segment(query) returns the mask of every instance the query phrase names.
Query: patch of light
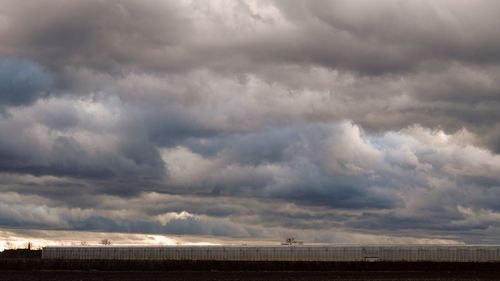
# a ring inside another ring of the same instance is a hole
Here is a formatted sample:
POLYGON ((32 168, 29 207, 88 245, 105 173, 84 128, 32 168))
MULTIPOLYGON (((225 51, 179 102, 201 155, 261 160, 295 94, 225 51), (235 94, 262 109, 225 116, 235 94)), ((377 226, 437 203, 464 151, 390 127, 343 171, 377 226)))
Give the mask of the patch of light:
POLYGON ((183 220, 188 218, 192 218, 195 216, 194 215, 186 211, 181 211, 183 212, 168 212, 157 216, 158 221, 163 225, 164 225, 170 221, 173 220, 183 220))

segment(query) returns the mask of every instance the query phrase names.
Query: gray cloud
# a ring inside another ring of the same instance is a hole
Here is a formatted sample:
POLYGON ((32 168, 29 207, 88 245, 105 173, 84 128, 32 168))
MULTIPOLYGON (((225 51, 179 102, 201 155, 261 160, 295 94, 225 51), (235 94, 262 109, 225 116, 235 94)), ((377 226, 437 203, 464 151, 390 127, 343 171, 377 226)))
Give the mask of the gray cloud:
POLYGON ((312 57, 320 63, 325 63, 334 67, 338 65, 352 67, 362 72, 381 73, 412 69, 422 62, 438 60, 455 60, 490 64, 497 61, 499 57, 495 49, 500 42, 494 37, 491 27, 500 24, 494 14, 500 7, 485 0, 472 3, 458 3, 450 1, 431 2, 427 1, 384 1, 375 4, 368 1, 357 3, 346 1, 315 1, 311 3, 299 3, 292 1, 275 1, 288 19, 299 26, 299 30, 307 31, 314 36, 324 35, 322 44, 311 44, 316 51, 312 57))
POLYGON ((376 4, 366 1, 357 4, 347 1, 315 1, 311 3, 298 3, 294 1, 264 1, 257 3, 236 2, 225 6, 210 2, 203 4, 190 3, 180 4, 173 1, 118 1, 106 3, 97 1, 75 2, 53 0, 50 5, 32 1, 20 4, 6 3, 3 16, 10 27, 3 33, 4 49, 18 55, 31 56, 49 64, 68 65, 84 65, 105 69, 115 69, 121 65, 125 66, 174 71, 207 65, 225 69, 243 69, 254 68, 255 62, 266 65, 270 62, 300 64, 314 64, 328 67, 352 69, 362 73, 380 74, 412 69, 427 61, 458 61, 489 64, 499 60, 497 51, 499 44, 494 27, 499 24, 496 14, 500 7, 487 1, 477 1, 473 3, 456 3, 452 1, 427 2, 415 1, 400 2, 386 1, 376 4), (37 13, 40 17, 33 17, 32 13, 37 13))
POLYGON ((140 66, 152 68, 169 68, 163 63, 165 55, 170 56, 171 60, 175 60, 177 45, 182 40, 182 33, 189 31, 189 21, 183 20, 182 15, 175 11, 176 5, 172 2, 159 1, 153 0, 139 3, 134 1, 116 1, 108 2, 96 1, 74 2, 56 0, 48 2, 29 1, 14 5, 5 1, 2 15, 9 27, 2 35, 3 48, 7 54, 28 57, 57 69, 67 66, 76 66, 83 65, 110 71, 122 71, 117 67, 121 65, 140 66))
POLYGON ((11 106, 29 105, 41 98, 48 96, 52 87, 53 81, 51 75, 39 65, 30 62, 25 60, 15 60, 7 59, 0 61, 0 106, 11 106))
POLYGON ((0 225, 12 227, 227 236, 266 239, 292 235, 318 241, 401 241, 406 235, 418 239, 494 242, 499 228, 498 197, 500 161, 500 107, 498 13, 500 6, 492 2, 420 1, 275 1, 185 2, 152 0, 144 1, 71 1, 57 0, 13 2, 0 0, 0 198, 0 225))

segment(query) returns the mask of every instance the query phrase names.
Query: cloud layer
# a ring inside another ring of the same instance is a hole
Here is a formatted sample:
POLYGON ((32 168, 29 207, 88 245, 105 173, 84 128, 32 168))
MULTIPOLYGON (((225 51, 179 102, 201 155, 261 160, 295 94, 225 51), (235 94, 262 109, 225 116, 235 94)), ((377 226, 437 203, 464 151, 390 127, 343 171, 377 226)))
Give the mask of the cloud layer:
POLYGON ((269 240, 292 236, 312 242, 452 241, 476 243, 495 243, 500 231, 500 82, 500 41, 497 35, 500 6, 489 1, 353 1, 106 1, 73 1, 57 0, 12 2, 0 0, 0 223, 3 227, 199 235, 269 240))

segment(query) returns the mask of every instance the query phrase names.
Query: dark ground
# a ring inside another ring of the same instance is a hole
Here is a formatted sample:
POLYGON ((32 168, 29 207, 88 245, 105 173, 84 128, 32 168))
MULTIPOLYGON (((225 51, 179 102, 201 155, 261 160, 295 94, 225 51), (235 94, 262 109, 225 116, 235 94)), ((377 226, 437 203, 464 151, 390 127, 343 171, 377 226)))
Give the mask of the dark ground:
POLYGON ((109 260, 41 260, 41 251, 17 250, 0 252, 0 281, 103 281, 142 281, 155 280, 216 281, 239 280, 243 281, 254 280, 285 281, 353 280, 360 281, 390 280, 413 281, 433 280, 440 281, 452 280, 457 281, 473 281, 500 280, 500 263, 443 263, 421 262, 236 262, 204 261, 131 261, 109 260))
POLYGON ((449 280, 453 280, 457 281, 462 280, 466 281, 500 280, 500 275, 489 272, 483 273, 477 272, 473 273, 455 272, 358 272, 330 272, 326 271, 318 272, 300 272, 288 271, 284 272, 274 271, 273 272, 265 271, 224 272, 218 271, 195 271, 139 272, 133 271, 129 272, 91 271, 0 271, 0 280, 5 281, 71 281, 75 280, 84 281, 145 281, 149 280, 204 281, 215 281, 238 280, 244 281, 251 280, 294 281, 345 280, 367 281, 384 280, 400 280, 409 281, 438 280, 442 281, 449 280))

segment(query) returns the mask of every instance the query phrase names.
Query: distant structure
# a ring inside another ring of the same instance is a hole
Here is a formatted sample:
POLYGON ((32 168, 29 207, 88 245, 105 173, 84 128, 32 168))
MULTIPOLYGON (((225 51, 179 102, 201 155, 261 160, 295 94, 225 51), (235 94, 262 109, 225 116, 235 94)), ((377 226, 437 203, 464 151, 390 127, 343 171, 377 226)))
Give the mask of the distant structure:
POLYGON ((283 241, 281 244, 282 245, 303 245, 303 241, 299 241, 294 238, 295 237, 289 237, 291 238, 286 238, 284 243, 283 241))
POLYGON ((221 246, 217 245, 203 246, 189 246, 183 245, 161 246, 50 246, 43 248, 42 253, 42 259, 79 260, 161 260, 184 261, 281 261, 322 262, 477 262, 500 263, 500 245, 306 245, 294 243, 295 239, 286 241, 284 245, 270 246, 221 246))

